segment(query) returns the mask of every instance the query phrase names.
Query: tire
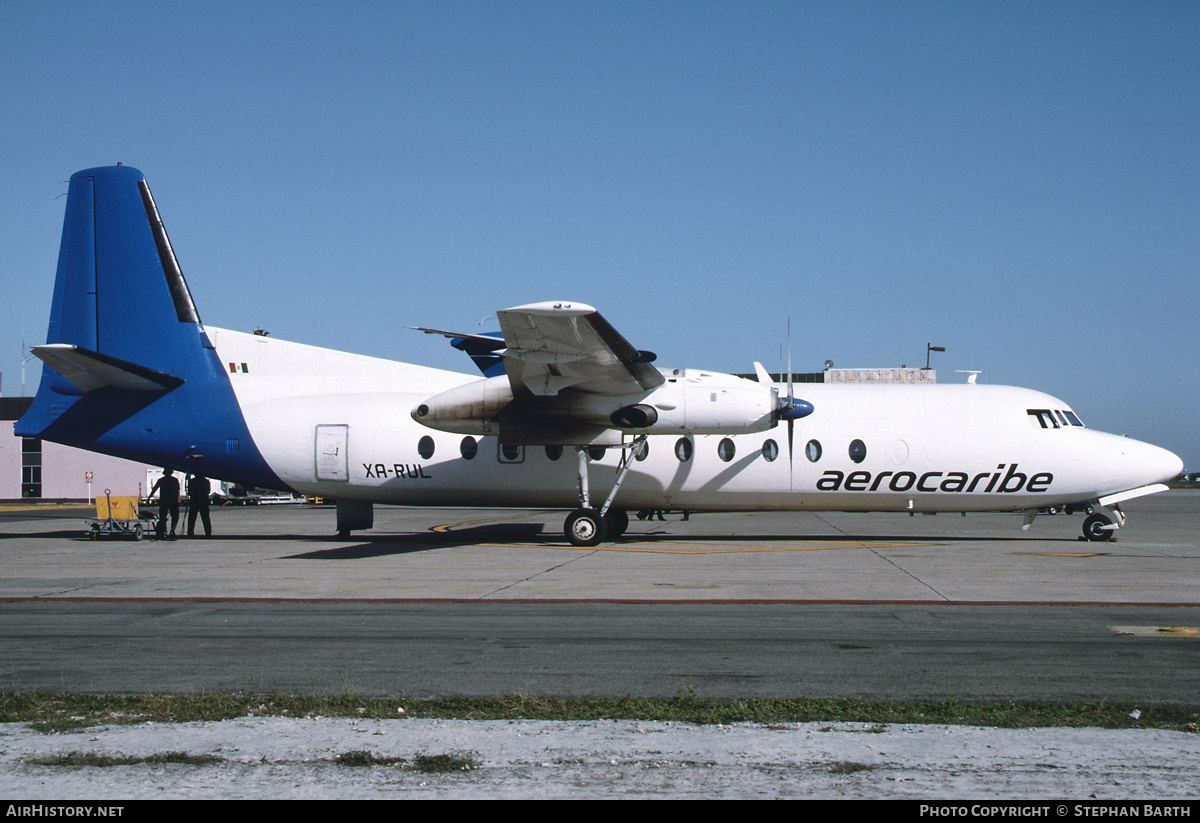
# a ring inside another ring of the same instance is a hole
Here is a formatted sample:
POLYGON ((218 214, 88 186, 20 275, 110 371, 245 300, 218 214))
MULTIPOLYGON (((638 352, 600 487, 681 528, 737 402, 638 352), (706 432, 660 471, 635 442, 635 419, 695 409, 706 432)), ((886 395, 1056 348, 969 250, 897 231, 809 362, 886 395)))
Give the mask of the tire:
POLYGON ((607 531, 607 538, 612 539, 622 536, 628 528, 630 522, 628 514, 625 510, 617 509, 610 509, 605 516, 607 531))
POLYGON ((1085 521, 1083 527, 1083 535, 1086 540, 1097 542, 1112 540, 1114 529, 1104 527, 1112 525, 1112 520, 1105 515, 1097 513, 1089 516, 1085 521))
POLYGON ((590 547, 598 545, 607 537, 607 522, 596 510, 580 508, 572 512, 565 521, 564 532, 567 539, 573 546, 590 547))

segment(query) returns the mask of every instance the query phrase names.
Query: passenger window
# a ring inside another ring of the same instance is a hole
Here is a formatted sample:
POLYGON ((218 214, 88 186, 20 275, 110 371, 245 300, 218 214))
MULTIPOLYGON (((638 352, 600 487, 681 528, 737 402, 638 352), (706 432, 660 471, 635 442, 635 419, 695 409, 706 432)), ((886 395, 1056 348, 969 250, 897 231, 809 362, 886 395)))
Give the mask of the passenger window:
POLYGON ((514 463, 523 462, 523 446, 501 443, 499 446, 499 452, 498 457, 501 463, 514 463))
POLYGON ((560 445, 549 445, 545 447, 545 454, 549 460, 554 461, 558 460, 563 455, 563 447, 560 445))
POLYGON ((769 439, 764 442, 762 449, 762 457, 768 462, 774 461, 778 456, 778 445, 773 439, 769 439))
POLYGON ((634 448, 635 457, 637 461, 644 461, 648 456, 649 449, 647 441, 643 440, 640 444, 634 448))
POLYGON ((687 438, 681 438, 676 442, 674 451, 677 458, 680 462, 688 462, 692 455, 692 442, 687 438))
POLYGON ((602 460, 606 452, 606 447, 599 446, 588 447, 588 453, 591 460, 596 461, 602 460))
POLYGON ((809 441, 805 448, 806 457, 812 462, 817 462, 821 458, 822 452, 822 448, 820 442, 814 439, 809 441))
POLYGON ((417 448, 419 456, 424 459, 428 460, 433 456, 435 449, 435 445, 433 439, 429 436, 424 436, 419 440, 417 448))
POLYGON ((718 445, 718 454, 721 460, 725 462, 729 462, 735 457, 736 449, 734 442, 729 438, 723 438, 718 445))
POLYGON ((863 441, 856 439, 850 444, 848 452, 851 460, 856 464, 863 462, 866 456, 866 448, 863 441))
POLYGON ((463 438, 460 444, 460 453, 463 459, 470 460, 476 456, 478 448, 477 441, 472 437, 468 436, 463 438))

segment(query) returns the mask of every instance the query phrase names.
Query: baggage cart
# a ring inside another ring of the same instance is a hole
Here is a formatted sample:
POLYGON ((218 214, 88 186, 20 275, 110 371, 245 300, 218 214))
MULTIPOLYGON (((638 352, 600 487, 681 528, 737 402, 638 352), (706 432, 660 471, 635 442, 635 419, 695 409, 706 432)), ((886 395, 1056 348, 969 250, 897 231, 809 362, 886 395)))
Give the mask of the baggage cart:
POLYGON ((141 540, 144 535, 156 530, 158 517, 144 517, 139 514, 139 498, 135 496, 112 496, 110 490, 106 489, 104 497, 96 499, 96 519, 89 521, 87 534, 90 539, 99 539, 103 537, 122 537, 126 539, 141 540))

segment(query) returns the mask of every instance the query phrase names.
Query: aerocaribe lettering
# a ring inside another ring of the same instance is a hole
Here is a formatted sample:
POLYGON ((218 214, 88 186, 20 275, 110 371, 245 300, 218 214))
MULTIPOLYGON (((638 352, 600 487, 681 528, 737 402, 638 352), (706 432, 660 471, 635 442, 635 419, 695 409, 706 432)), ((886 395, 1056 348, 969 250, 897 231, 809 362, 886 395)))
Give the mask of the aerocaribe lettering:
POLYGON ((430 475, 424 474, 423 464, 403 464, 397 463, 390 466, 380 463, 373 464, 363 463, 366 478, 381 479, 387 479, 390 475, 396 478, 419 479, 431 479, 430 475))
POLYGON ((827 471, 817 480, 816 489, 823 491, 879 491, 886 481, 886 490, 894 492, 916 491, 921 492, 973 493, 1013 493, 1024 491, 1031 493, 1045 493, 1053 481, 1053 473, 1043 472, 1030 475, 1017 471, 1018 465, 1000 463, 994 472, 985 472, 972 475, 965 472, 927 472, 919 475, 908 471, 896 472, 886 471, 873 475, 868 471, 854 471, 847 473, 834 470, 827 471))

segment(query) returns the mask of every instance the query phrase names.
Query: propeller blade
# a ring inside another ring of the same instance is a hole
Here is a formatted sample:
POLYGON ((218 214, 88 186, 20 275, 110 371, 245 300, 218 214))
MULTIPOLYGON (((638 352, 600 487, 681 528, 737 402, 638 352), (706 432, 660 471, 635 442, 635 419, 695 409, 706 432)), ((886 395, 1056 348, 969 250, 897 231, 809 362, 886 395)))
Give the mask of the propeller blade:
POLYGON ((793 489, 793 476, 794 464, 793 460, 794 426, 794 420, 790 419, 787 422, 788 452, 789 468, 789 491, 793 489))
POLYGON ((790 326, 790 317, 789 315, 787 326, 788 350, 788 386, 787 384, 788 398, 790 399, 794 397, 793 386, 792 355, 792 350, 790 326))
MULTIPOLYGON (((788 412, 790 413, 794 408, 793 376, 792 365, 792 350, 790 324, 790 315, 787 322, 788 366, 788 383, 787 388, 788 412)), ((793 457, 794 447, 794 418, 787 415, 788 425, 789 476, 789 491, 794 490, 794 461, 793 457)))

